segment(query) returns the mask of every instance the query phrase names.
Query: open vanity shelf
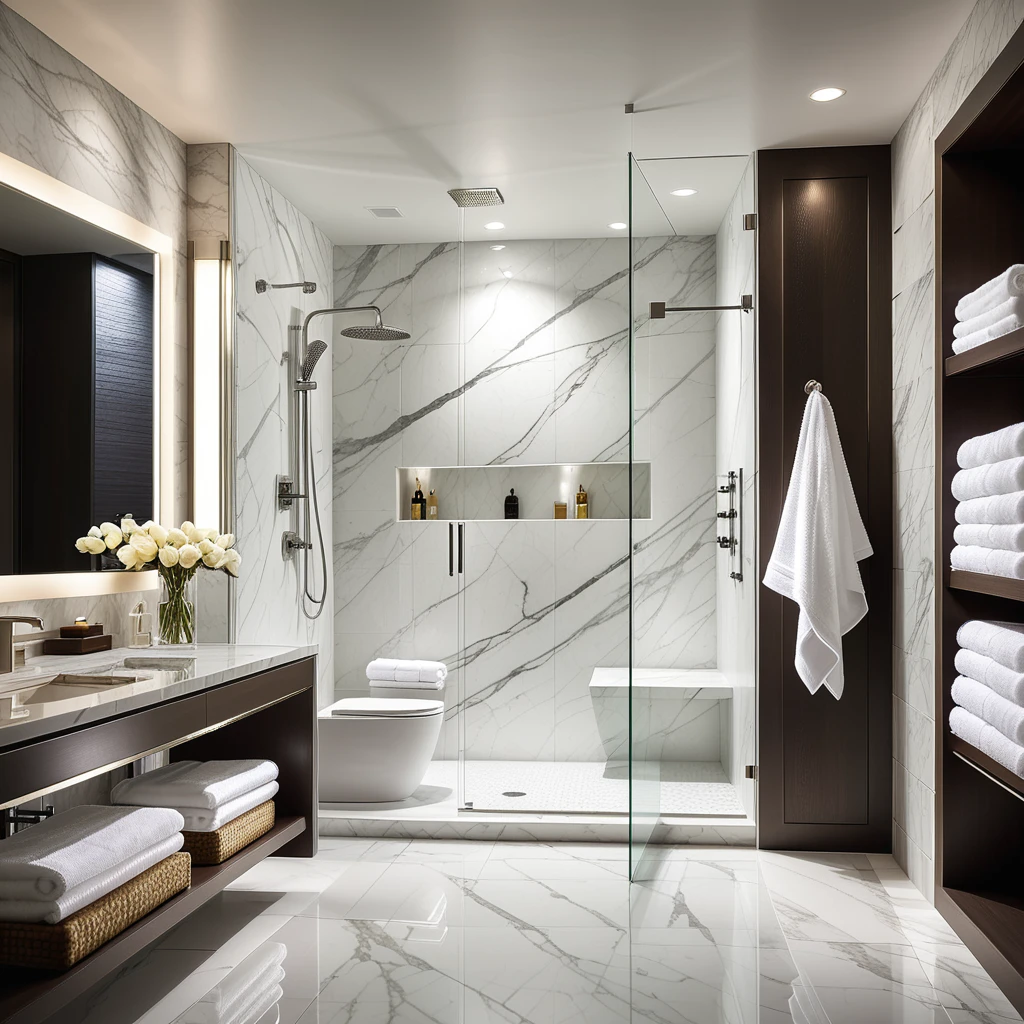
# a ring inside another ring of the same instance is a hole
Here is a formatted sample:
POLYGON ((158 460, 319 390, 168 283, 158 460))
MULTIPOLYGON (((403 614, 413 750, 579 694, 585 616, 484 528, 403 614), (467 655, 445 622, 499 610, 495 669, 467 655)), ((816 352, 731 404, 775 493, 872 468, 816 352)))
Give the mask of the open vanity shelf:
POLYGON ((936 548, 935 730, 936 734, 935 904, 1018 1009, 1024 1012, 1024 873, 1020 870, 1024 842, 1024 781, 950 732, 951 686, 956 676, 957 629, 968 618, 1024 622, 1024 581, 949 569, 957 504, 950 491, 958 447, 968 438, 1024 420, 1024 329, 958 355, 950 355, 957 299, 1013 264, 1024 262, 1024 30, 1019 30, 937 139, 935 154, 936 286, 936 548))

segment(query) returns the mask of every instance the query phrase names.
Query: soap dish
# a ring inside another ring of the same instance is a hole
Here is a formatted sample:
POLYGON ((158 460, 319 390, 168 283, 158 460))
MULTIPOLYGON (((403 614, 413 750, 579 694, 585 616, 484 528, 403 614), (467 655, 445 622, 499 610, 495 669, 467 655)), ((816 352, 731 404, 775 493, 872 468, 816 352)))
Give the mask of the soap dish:
POLYGON ((43 641, 43 653, 47 655, 79 655, 112 650, 112 634, 104 634, 84 637, 68 638, 51 638, 43 641))

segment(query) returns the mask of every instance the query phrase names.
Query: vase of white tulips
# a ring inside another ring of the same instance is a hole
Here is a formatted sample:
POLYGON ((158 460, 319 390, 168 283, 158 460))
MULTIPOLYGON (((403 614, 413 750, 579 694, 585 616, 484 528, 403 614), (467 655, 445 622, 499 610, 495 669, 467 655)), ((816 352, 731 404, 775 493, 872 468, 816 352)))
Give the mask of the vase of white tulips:
POLYGON ((197 527, 187 520, 179 527, 166 528, 152 521, 140 525, 130 518, 123 518, 119 524, 106 522, 91 528, 86 536, 75 542, 79 552, 94 554, 113 553, 128 572, 156 568, 160 574, 161 590, 157 643, 161 645, 195 646, 195 574, 200 569, 225 572, 234 577, 238 576, 241 558, 234 546, 234 534, 221 534, 215 529, 197 527))

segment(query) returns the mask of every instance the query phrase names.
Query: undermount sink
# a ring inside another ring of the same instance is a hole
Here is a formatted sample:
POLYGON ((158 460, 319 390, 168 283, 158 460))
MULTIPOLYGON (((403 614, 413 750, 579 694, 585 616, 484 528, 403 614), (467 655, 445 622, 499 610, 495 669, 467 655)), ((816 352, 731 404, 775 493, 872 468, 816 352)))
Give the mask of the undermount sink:
POLYGON ((58 675, 43 683, 31 685, 0 696, 0 720, 21 717, 33 706, 85 696, 138 682, 150 677, 133 673, 108 673, 99 674, 77 673, 66 673, 58 675))

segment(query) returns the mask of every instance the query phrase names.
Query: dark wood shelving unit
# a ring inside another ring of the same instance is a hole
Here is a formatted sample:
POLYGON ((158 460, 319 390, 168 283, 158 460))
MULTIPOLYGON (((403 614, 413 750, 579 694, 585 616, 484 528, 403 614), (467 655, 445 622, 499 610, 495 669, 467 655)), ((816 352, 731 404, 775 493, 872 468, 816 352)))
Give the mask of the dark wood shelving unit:
POLYGON ((935 333, 936 447, 935 743, 936 747, 935 865, 935 904, 1019 1011, 1024 1012, 1024 874, 1020 870, 1020 853, 1024 848, 1024 781, 949 731, 958 629, 969 618, 1024 622, 1024 581, 949 569, 957 503, 950 491, 959 446, 968 438, 1024 420, 1024 329, 958 355, 950 355, 958 299, 1011 266, 1024 260, 1024 29, 1019 29, 935 141, 936 306, 935 333))
POLYGON ((304 817, 291 816, 277 820, 272 830, 220 865, 208 867, 193 867, 191 887, 172 898, 112 940, 68 970, 60 973, 22 969, 0 968, 0 1019, 7 1024, 39 1024, 83 994, 93 985, 116 970, 224 889, 228 884, 265 858, 305 832, 308 823, 304 817))

